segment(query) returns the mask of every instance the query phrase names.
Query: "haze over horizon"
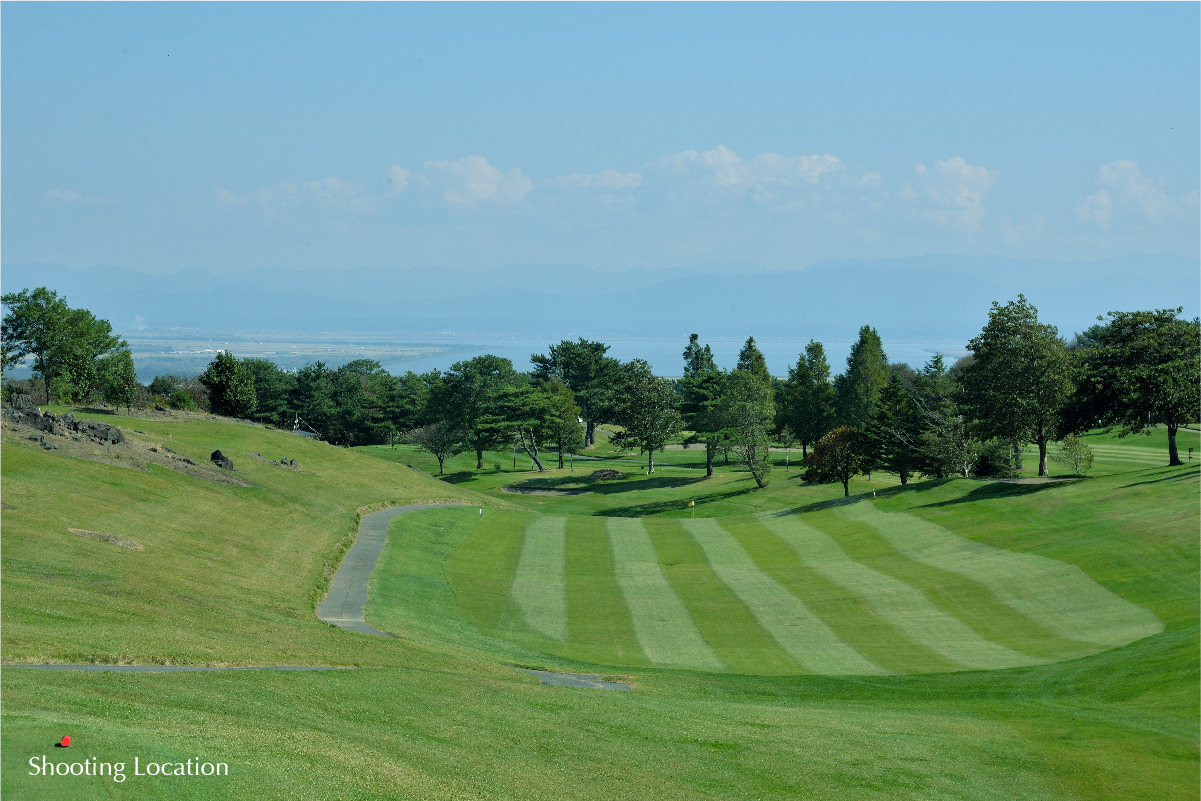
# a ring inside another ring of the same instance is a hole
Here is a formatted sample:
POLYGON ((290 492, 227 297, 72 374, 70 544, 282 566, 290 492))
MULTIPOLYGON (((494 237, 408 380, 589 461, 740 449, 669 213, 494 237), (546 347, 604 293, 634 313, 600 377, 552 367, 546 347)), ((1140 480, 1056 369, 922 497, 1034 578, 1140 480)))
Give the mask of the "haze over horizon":
POLYGON ((1066 336, 1113 308, 1179 307, 1196 317, 1199 304, 1199 8, 1196 4, 944 5, 212 5, 8 4, 0 37, 3 289, 47 284, 131 334, 140 326, 519 335, 664 336, 846 338, 869 322, 891 341, 962 342, 980 328, 990 302, 1025 292, 1066 336))

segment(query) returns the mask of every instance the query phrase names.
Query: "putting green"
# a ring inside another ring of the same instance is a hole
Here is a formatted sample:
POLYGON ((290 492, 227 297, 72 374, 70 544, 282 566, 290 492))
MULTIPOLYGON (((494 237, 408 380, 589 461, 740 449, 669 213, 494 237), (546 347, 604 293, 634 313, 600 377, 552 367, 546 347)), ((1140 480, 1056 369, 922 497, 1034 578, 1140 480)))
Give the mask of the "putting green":
POLYGON ((654 665, 705 671, 768 674, 867 675, 998 669, 1048 663, 1095 653, 1158 633, 1163 627, 1154 614, 1104 589, 1078 568, 1046 557, 1009 552, 967 540, 938 525, 907 514, 881 512, 869 502, 857 502, 805 514, 782 512, 726 518, 685 519, 560 517, 536 514, 501 514, 481 526, 450 558, 447 572, 465 617, 481 628, 540 651, 611 665, 654 665))

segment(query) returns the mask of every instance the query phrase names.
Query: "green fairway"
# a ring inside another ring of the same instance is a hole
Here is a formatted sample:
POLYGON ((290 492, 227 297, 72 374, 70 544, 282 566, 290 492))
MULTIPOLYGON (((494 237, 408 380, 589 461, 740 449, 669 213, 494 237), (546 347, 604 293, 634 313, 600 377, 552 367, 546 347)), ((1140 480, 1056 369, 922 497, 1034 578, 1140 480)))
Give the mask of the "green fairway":
POLYGON ((322 673, 136 674, 4 670, 1 789, 6 798, 514 798, 1149 799, 1195 799, 1198 767, 1198 469, 1131 463, 1080 481, 1025 485, 956 480, 915 482, 902 489, 889 475, 857 479, 848 505, 837 486, 806 486, 780 469, 768 491, 754 491, 745 473, 722 466, 710 482, 689 474, 698 452, 669 451, 655 477, 638 475, 569 498, 502 494, 503 484, 572 476, 471 470, 457 463, 450 481, 440 481, 363 453, 224 421, 109 418, 198 461, 220 446, 250 486, 216 484, 163 469, 70 459, 7 439, 3 445, 3 662, 340 665, 358 669, 322 673), (363 506, 462 499, 478 506, 426 510, 395 518, 371 584, 366 619, 393 639, 344 632, 315 620, 312 610, 363 506), (28 759, 44 754, 51 762, 93 756, 106 761, 201 759, 229 762, 229 781, 29 776, 28 759), (509 665, 598 673, 630 683, 627 693, 547 687, 509 665), (71 534, 67 527, 107 532, 145 545, 139 552, 71 534), (295 457, 302 471, 283 470, 251 455, 295 457), (75 740, 69 751, 50 747, 64 733, 75 740))
MULTIPOLYGON (((1016 667, 1073 658, 1126 644, 1164 630, 1156 615, 1111 593, 1073 565, 1035 555, 1014 553, 971 541, 911 514, 881 512, 869 503, 837 504, 819 512, 760 514, 757 527, 746 520, 719 518, 672 520, 608 518, 609 558, 595 560, 592 571, 576 566, 574 582, 617 586, 641 653, 649 664, 751 673, 871 674, 1016 667), (770 640, 787 656, 760 647, 757 660, 737 645, 770 640), (871 660, 868 651, 907 653, 905 660, 885 658, 886 667, 871 660), (796 572, 802 565, 837 587, 834 592, 796 572), (872 632, 873 645, 860 651, 853 645, 866 629, 872 632), (822 589, 823 597, 811 606, 806 599, 822 589), (723 661, 721 654, 742 651, 723 661), (784 545, 792 557, 778 555, 784 545)), ((575 536, 564 517, 532 515, 525 524, 518 560, 485 558, 501 539, 484 523, 454 554, 455 565, 474 564, 476 571, 456 569, 450 577, 466 616, 485 621, 484 629, 568 658, 580 653, 569 645, 568 619, 576 619, 571 634, 588 643, 592 660, 617 665, 641 662, 625 638, 614 638, 608 650, 601 632, 591 631, 568 601, 566 553, 575 536), (514 602, 526 624, 514 630, 502 611, 514 602), (559 643, 534 643, 523 633, 531 630, 559 643), (492 612, 467 614, 491 604, 492 612), (509 586, 508 596, 495 588, 509 586)))

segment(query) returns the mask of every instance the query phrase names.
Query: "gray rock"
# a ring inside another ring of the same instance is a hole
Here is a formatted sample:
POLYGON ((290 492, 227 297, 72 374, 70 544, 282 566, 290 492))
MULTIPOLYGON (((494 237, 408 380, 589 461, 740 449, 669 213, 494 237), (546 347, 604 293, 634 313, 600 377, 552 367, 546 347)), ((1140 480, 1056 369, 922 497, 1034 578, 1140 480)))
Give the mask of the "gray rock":
POLYGON ((233 462, 218 449, 211 454, 211 461, 217 466, 222 469, 231 471, 235 470, 233 462))
POLYGON ((167 412, 168 410, 167 408, 161 405, 156 404, 154 408, 156 412, 157 411, 163 412, 167 412))
POLYGON ((90 440, 104 444, 113 444, 124 443, 125 439, 120 429, 114 426, 96 421, 78 421, 73 429, 90 440))

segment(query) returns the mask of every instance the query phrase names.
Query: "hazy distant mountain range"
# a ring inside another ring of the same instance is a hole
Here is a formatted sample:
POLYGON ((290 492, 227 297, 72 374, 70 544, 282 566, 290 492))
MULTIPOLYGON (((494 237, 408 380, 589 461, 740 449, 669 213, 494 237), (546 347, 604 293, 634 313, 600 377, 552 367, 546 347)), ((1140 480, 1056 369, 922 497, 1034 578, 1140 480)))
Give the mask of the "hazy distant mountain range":
POLYGON ((746 265, 602 272, 575 266, 520 266, 484 271, 436 269, 365 269, 340 272, 263 269, 241 274, 191 273, 151 275, 116 267, 73 269, 57 265, 5 265, 0 280, 4 292, 44 285, 65 294, 72 306, 84 307, 110 320, 120 333, 159 329, 389 332, 408 336, 450 332, 483 336, 684 337, 695 330, 706 337, 746 336, 848 340, 864 322, 875 326, 886 341, 965 341, 980 330, 992 300, 1006 301, 1022 292, 1040 309, 1040 316, 1069 336, 1106 311, 1184 306, 1187 317, 1199 315, 1201 272, 1198 261, 1162 254, 1068 263, 991 257, 933 256, 863 261, 826 261, 803 269, 770 271, 746 265))

